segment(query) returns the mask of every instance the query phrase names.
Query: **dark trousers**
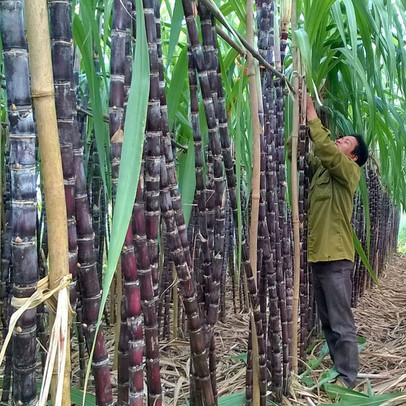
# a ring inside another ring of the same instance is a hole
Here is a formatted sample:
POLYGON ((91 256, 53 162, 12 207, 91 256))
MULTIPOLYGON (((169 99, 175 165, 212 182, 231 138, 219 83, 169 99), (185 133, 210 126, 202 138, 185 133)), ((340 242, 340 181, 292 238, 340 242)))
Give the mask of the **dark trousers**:
POLYGON ((353 314, 351 308, 351 294, 352 290, 351 275, 353 268, 353 263, 348 260, 333 261, 312 263, 313 284, 318 312, 329 349, 331 358, 342 380, 348 387, 353 388, 355 385, 359 366, 357 340, 356 331, 353 314))

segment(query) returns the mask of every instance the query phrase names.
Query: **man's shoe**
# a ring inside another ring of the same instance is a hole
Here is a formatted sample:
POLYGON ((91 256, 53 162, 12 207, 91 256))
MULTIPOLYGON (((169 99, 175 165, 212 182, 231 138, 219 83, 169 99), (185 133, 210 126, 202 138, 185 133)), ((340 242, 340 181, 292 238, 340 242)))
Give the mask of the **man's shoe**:
POLYGON ((340 387, 347 388, 349 389, 349 386, 343 381, 342 377, 339 376, 334 383, 336 385, 340 387))

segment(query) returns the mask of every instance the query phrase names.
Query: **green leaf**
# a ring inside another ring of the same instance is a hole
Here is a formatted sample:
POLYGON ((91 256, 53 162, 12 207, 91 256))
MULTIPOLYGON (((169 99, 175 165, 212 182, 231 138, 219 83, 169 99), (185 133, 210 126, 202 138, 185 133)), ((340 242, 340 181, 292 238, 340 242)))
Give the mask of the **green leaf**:
POLYGON ((182 2, 179 0, 175 2, 174 9, 171 22, 170 34, 169 45, 167 56, 168 59, 167 66, 168 67, 174 54, 176 47, 178 43, 182 25, 184 15, 183 12, 182 2))
POLYGON ((360 241, 353 228, 352 232, 353 236, 353 238, 354 246, 364 265, 367 269, 373 281, 377 284, 379 283, 376 275, 370 264, 370 263, 367 257, 360 241))
POLYGON ((102 181, 110 195, 110 179, 107 178, 106 173, 109 173, 109 150, 108 152, 109 141, 107 129, 104 123, 103 112, 103 106, 100 94, 100 81, 96 73, 93 61, 93 43, 91 31, 86 30, 83 22, 76 13, 73 20, 73 32, 74 38, 80 50, 84 69, 86 73, 93 112, 93 118, 92 122, 94 127, 96 142, 101 171, 102 181))
MULTIPOLYGON (((309 84, 312 83, 312 68, 311 64, 312 58, 312 50, 310 45, 309 38, 305 30, 301 29, 297 29, 294 33, 296 43, 299 50, 301 58, 301 62, 305 69, 306 75, 306 80, 309 84)), ((312 89, 310 86, 309 90, 311 91, 312 89)))
POLYGON ((168 84, 167 93, 168 119, 169 130, 170 128, 172 130, 174 123, 176 114, 178 110, 183 90, 185 87, 187 82, 186 81, 188 70, 187 51, 187 47, 183 47, 183 48, 179 56, 173 69, 173 73, 169 86, 168 84))
MULTIPOLYGON (((85 396, 84 391, 81 390, 76 388, 71 388, 71 401, 72 405, 77 405, 81 404, 84 394, 85 396)), ((86 393, 84 406, 93 406, 96 404, 96 400, 95 396, 86 393)))
POLYGON ((327 405, 352 406, 380 406, 386 402, 391 400, 395 400, 400 397, 404 398, 405 395, 401 393, 396 393, 382 394, 373 396, 369 396, 363 393, 358 392, 353 390, 341 387, 337 385, 331 384, 325 384, 324 387, 330 399, 337 399, 339 396, 339 401, 327 405))
POLYGON ((194 143, 193 138, 191 133, 189 133, 189 137, 188 148, 185 154, 184 152, 179 159, 178 171, 179 175, 179 188, 181 193, 182 199, 182 209, 184 216, 185 224, 188 224, 191 215, 195 192, 196 183, 195 166, 194 143))

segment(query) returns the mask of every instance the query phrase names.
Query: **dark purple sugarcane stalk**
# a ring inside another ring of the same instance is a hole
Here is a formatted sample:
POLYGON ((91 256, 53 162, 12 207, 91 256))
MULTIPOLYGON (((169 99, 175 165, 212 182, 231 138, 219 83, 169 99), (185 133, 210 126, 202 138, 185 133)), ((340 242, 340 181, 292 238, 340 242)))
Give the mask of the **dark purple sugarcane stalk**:
MULTIPOLYGON (((11 213, 11 201, 10 190, 11 186, 10 171, 7 171, 4 181, 3 208, 4 208, 4 226, 2 223, 1 236, 1 288, 0 292, 1 318, 3 333, 3 339, 7 336, 9 329, 11 288, 11 264, 12 260, 11 255, 11 223, 10 219, 11 213)), ((12 365, 12 347, 10 344, 6 351, 1 400, 1 405, 8 405, 9 401, 11 385, 12 365)), ((5 156, 5 167, 9 168, 9 149, 6 147, 5 156)))
MULTIPOLYGON (((146 205, 144 202, 144 178, 142 174, 140 177, 133 213, 132 229, 133 233, 133 242, 137 255, 136 254, 138 276, 140 281, 142 310, 144 317, 145 341, 145 351, 148 394, 148 405, 152 406, 155 405, 159 406, 162 405, 162 394, 160 373, 159 358, 158 328, 157 321, 156 301, 154 295, 154 290, 152 280, 152 273, 150 264, 149 253, 146 231, 147 226, 146 217, 146 205)), ((158 164, 157 171, 160 169, 158 164)))
POLYGON ((158 257, 159 253, 158 240, 158 235, 160 220, 159 202, 160 186, 160 175, 161 155, 163 154, 161 150, 162 129, 161 106, 161 95, 158 56, 157 33, 157 27, 154 7, 156 6, 154 0, 143 0, 144 13, 150 65, 150 92, 147 113, 147 117, 145 141, 145 194, 146 212, 146 234, 147 238, 152 280, 155 294, 158 294, 158 257))
MULTIPOLYGON (((167 247, 167 243, 163 237, 163 246, 164 252, 162 269, 161 278, 161 290, 160 294, 163 295, 163 300, 160 301, 160 306, 158 316, 158 324, 161 332, 161 338, 169 340, 170 338, 170 324, 171 316, 170 318, 171 297, 171 293, 172 276, 173 264, 170 260, 169 262, 170 254, 167 247)), ((174 304, 175 307, 178 304, 174 304)))
POLYGON ((161 210, 169 238, 171 252, 175 252, 171 247, 177 247, 182 248, 183 253, 177 251, 173 258, 180 282, 180 289, 188 321, 188 325, 190 332, 190 340, 192 355, 192 370, 196 380, 196 396, 191 398, 192 404, 200 405, 203 400, 208 406, 215 403, 211 382, 206 380, 210 377, 208 363, 208 350, 204 348, 205 344, 203 337, 202 322, 199 315, 197 303, 195 281, 187 236, 187 232, 182 210, 181 201, 177 182, 170 135, 167 123, 166 105, 163 92, 161 92, 161 106, 166 106, 162 113, 163 144, 161 147, 164 152, 166 166, 161 168, 161 210))
POLYGON ((206 197, 208 192, 206 189, 206 183, 204 179, 203 164, 203 154, 202 141, 200 127, 198 99, 198 87, 196 70, 192 54, 190 48, 188 48, 188 68, 191 110, 191 119, 194 142, 195 162, 196 184, 195 197, 197 205, 198 226, 199 234, 198 244, 197 248, 200 248, 200 254, 195 254, 195 271, 198 284, 197 288, 198 292, 199 301, 202 311, 205 307, 204 288, 205 278, 210 279, 210 274, 211 256, 209 248, 207 218, 206 197))
POLYGON ((207 256, 205 257, 203 273, 205 282, 204 286, 206 322, 207 331, 206 346, 212 348, 209 365, 211 373, 213 396, 217 399, 215 372, 216 372, 214 348, 214 341, 212 344, 212 327, 216 324, 218 316, 218 305, 222 259, 222 251, 221 242, 224 246, 224 208, 223 199, 224 189, 222 155, 216 116, 216 87, 218 57, 214 46, 215 38, 210 16, 204 8, 199 9, 203 15, 202 28, 202 33, 205 37, 204 42, 204 52, 203 52, 198 38, 196 22, 193 15, 190 2, 184 1, 183 5, 185 14, 190 45, 189 50, 192 54, 194 66, 197 70, 201 90, 204 103, 209 138, 207 163, 208 169, 208 177, 206 185, 207 192, 206 199, 206 216, 207 241, 209 252, 213 254, 210 260, 212 267, 207 263, 207 256), (211 84, 207 72, 206 68, 210 69, 211 84))
MULTIPOLYGON (((82 323, 89 351, 92 346, 101 297, 95 250, 95 241, 87 191, 84 167, 83 143, 79 134, 75 99, 76 91, 76 85, 73 73, 73 56, 71 18, 71 2, 69 1, 52 2, 50 12, 53 19, 59 22, 63 20, 64 24, 54 24, 54 35, 55 39, 53 43, 54 77, 57 78, 56 94, 61 93, 61 97, 57 99, 56 107, 59 114, 58 127, 64 173, 69 177, 65 184, 65 191, 68 216, 74 213, 76 218, 76 226, 74 231, 72 217, 68 217, 68 232, 77 234, 78 255, 76 264, 79 280, 79 288, 82 296, 83 316, 82 323), (69 155, 71 147, 73 154, 69 155)), ((96 343, 92 366, 95 379, 96 398, 99 405, 111 405, 113 401, 111 388, 108 355, 103 334, 100 330, 96 338, 96 343)), ((74 237, 69 236, 69 241, 74 241, 74 237)), ((69 248, 72 253, 73 249, 70 243, 69 248)), ((70 272, 75 272, 72 268, 70 272)))
POLYGON ((60 144, 67 214, 68 228, 69 271, 72 276, 72 280, 69 287, 71 307, 76 310, 77 270, 78 255, 77 250, 77 240, 75 210, 75 177, 73 161, 73 141, 72 136, 75 131, 74 115, 76 111, 75 95, 72 91, 73 72, 72 47, 72 32, 70 16, 71 10, 71 5, 69 0, 65 1, 59 1, 51 0, 49 3, 50 31, 52 50, 52 57, 54 80, 55 102, 58 130, 64 137, 60 136, 60 144))
POLYGON ((308 171, 307 159, 308 153, 308 138, 306 135, 306 128, 304 112, 301 111, 299 130, 299 162, 298 166, 299 172, 299 214, 301 246, 300 255, 300 333, 299 354, 300 360, 306 360, 306 350, 308 343, 309 320, 313 310, 313 297, 311 293, 310 267, 308 266, 307 259, 307 202, 309 179, 306 175, 308 171))
MULTIPOLYGON (((179 282, 179 288, 188 322, 188 326, 192 360, 192 372, 194 375, 192 379, 196 385, 196 396, 191 399, 191 404, 200 406, 204 404, 211 406, 215 405, 214 397, 211 385, 210 375, 208 363, 208 352, 204 338, 203 324, 199 312, 199 307, 196 294, 195 279, 194 274, 188 263, 179 233, 169 188, 169 180, 167 176, 163 176, 161 171, 161 212, 165 225, 166 240, 176 269, 179 282)), ((166 165, 162 169, 166 169, 166 165)))
POLYGON ((216 34, 213 14, 209 12, 205 6, 200 3, 198 5, 198 13, 200 18, 200 22, 202 41, 202 48, 205 65, 205 71, 206 69, 210 89, 217 116, 218 116, 217 103, 218 99, 217 92, 218 86, 217 79, 217 71, 219 63, 218 58, 218 52, 216 40, 216 34))
POLYGON ((95 380, 96 395, 97 403, 105 406, 113 404, 112 390, 111 386, 108 354, 104 337, 100 329, 95 337, 95 333, 101 298, 101 292, 97 268, 97 258, 94 246, 94 235, 86 189, 83 160, 83 149, 79 148, 74 143, 74 151, 76 182, 76 194, 75 198, 78 241, 78 270, 79 286, 81 294, 83 313, 83 326, 88 349, 89 352, 92 347, 94 339, 96 340, 95 348, 92 363, 92 368, 95 380))
MULTIPOLYGON (((213 241, 209 236, 209 248, 213 256, 211 261, 213 265, 212 267, 210 292, 208 299, 207 324, 212 327, 216 324, 218 317, 218 313, 219 297, 224 250, 225 212, 225 203, 223 173, 223 163, 218 169, 216 163, 216 155, 223 159, 222 154, 219 130, 218 128, 214 141, 209 140, 209 158, 208 162, 209 168, 208 174, 211 175, 210 169, 213 168, 213 174, 212 179, 209 179, 208 184, 213 183, 214 187, 213 193, 213 199, 209 198, 211 194, 208 190, 208 210, 213 211, 214 217, 214 235, 213 241), (221 172, 221 179, 217 178, 221 172), (215 159, 211 162, 211 157, 215 159)), ((205 7, 199 4, 198 10, 200 17, 200 23, 202 34, 202 47, 210 90, 217 120, 222 113, 218 98, 219 79, 218 75, 219 63, 214 18, 205 7)), ((199 81, 201 84, 206 82, 199 81)), ((207 114, 210 110, 206 109, 207 114)))
MULTIPOLYGON (((272 250, 267 221, 266 194, 265 189, 261 187, 259 214, 259 228, 258 233, 261 237, 258 242, 258 247, 262 253, 261 258, 260 279, 261 285, 265 286, 269 300, 269 308, 268 342, 270 343, 268 350, 268 364, 271 366, 270 371, 272 372, 274 395, 276 400, 280 403, 282 396, 282 379, 280 357, 280 322, 278 304, 278 298, 276 290, 276 275, 274 271, 273 263, 272 250)), ((267 389, 268 378, 267 374, 260 375, 260 383, 265 389, 265 394, 267 389)), ((261 177, 261 182, 265 181, 265 172, 261 177)), ((264 393, 263 389, 260 394, 264 393)), ((265 162, 265 155, 263 159, 265 162)))
POLYGON ((127 3, 119 0, 114 0, 113 16, 111 34, 110 82, 109 117, 110 141, 110 156, 112 176, 112 194, 114 203, 117 190, 118 177, 121 159, 121 153, 124 131, 125 110, 124 106, 125 100, 125 67, 127 38, 130 34, 131 21, 130 17, 131 15, 127 7, 127 3))
MULTIPOLYGON (((38 278, 38 267, 36 243, 37 239, 36 230, 36 199, 37 176, 36 165, 36 136, 31 101, 27 45, 24 30, 23 3, 19 1, 0 1, 0 29, 3 45, 3 53, 6 82, 6 86, 9 126, 9 157, 8 168, 10 172, 10 216, 11 260, 13 269, 12 284, 12 297, 19 299, 24 299, 32 295, 35 291, 38 278)), ((12 340, 13 403, 23 405, 35 403, 37 398, 36 381, 36 308, 25 311, 19 320, 13 333, 12 340)), ((12 302, 11 311, 16 310, 12 302)))
MULTIPOLYGON (((232 223, 232 215, 230 206, 229 201, 228 191, 226 189, 225 210, 225 219, 224 242, 224 248, 223 261, 221 273, 220 292, 220 307, 219 318, 221 322, 225 323, 226 317, 226 295, 227 287, 226 289, 228 263, 230 254, 230 251, 232 254, 232 244, 231 246, 232 236, 230 239, 230 234, 233 234, 232 223)), ((235 303, 235 283, 232 278, 233 299, 233 303, 235 303)))
POLYGON ((154 0, 143 0, 143 6, 147 40, 149 53, 150 81, 150 89, 147 113, 144 152, 144 171, 139 184, 134 212, 133 230, 134 234, 134 242, 137 252, 137 264, 141 287, 142 310, 144 317, 146 367, 148 394, 148 405, 162 405, 162 394, 159 359, 158 330, 156 299, 158 291, 158 275, 159 249, 158 238, 160 219, 160 183, 162 160, 161 146, 162 142, 161 96, 159 70, 157 37, 156 12, 156 6, 154 0))
MULTIPOLYGON (((265 144, 263 149, 266 156, 266 169, 263 182, 266 182, 266 204, 269 210, 265 215, 267 219, 268 237, 270 252, 265 248, 264 264, 267 263, 268 293, 270 310, 268 332, 270 345, 268 349, 268 363, 272 372, 272 385, 276 400, 281 401, 283 384, 280 348, 280 334, 284 335, 283 346, 284 359, 288 358, 286 342, 288 336, 284 269, 284 260, 289 252, 289 242, 286 216, 280 216, 280 212, 284 213, 285 209, 284 201, 278 200, 278 195, 284 194, 284 178, 278 179, 278 165, 284 162, 283 150, 281 150, 282 141, 277 142, 277 115, 275 85, 273 74, 269 71, 261 70, 264 117, 264 134, 265 144), (283 228, 280 223, 281 217, 285 223, 283 228), (277 187, 282 184, 282 188, 277 187), (275 192, 279 189, 279 193, 275 192)), ((260 53, 270 64, 274 65, 274 1, 257 1, 258 17, 258 47, 260 53)), ((284 173, 284 167, 279 170, 284 173)))
POLYGON ((252 328, 251 321, 250 319, 249 328, 248 344, 247 351, 247 355, 246 378, 246 406, 253 406, 253 378, 254 374, 253 369, 253 355, 252 342, 253 344, 252 335, 252 328))
MULTIPOLYGON (((112 182, 113 206, 115 202, 121 158, 122 147, 124 132, 124 123, 126 111, 125 105, 127 98, 125 86, 126 78, 126 55, 128 52, 128 46, 131 36, 131 18, 132 4, 125 1, 115 0, 113 6, 113 11, 111 37, 110 82, 109 114, 110 126, 110 156, 112 172, 112 182)), ((120 310, 120 327, 118 351, 118 384, 119 388, 117 401, 119 405, 124 405, 128 403, 129 395, 129 368, 138 367, 134 365, 130 365, 129 346, 129 335, 126 308, 120 310)), ((123 269, 127 266, 136 265, 127 260, 122 266, 122 275, 124 284, 131 281, 127 280, 125 275, 131 275, 134 271, 123 269)), ((121 261, 123 261, 128 254, 127 249, 124 247, 121 254, 121 261)), ((129 225, 126 239, 131 241, 132 237, 131 225, 129 225)), ((133 393, 138 391, 132 389, 133 393)), ((125 302, 128 303, 128 297, 125 302)))
POLYGON ((277 249, 280 249, 281 263, 277 264, 278 283, 284 282, 279 286, 279 294, 281 302, 281 317, 283 341, 283 373, 284 381, 283 385, 284 393, 286 394, 289 386, 290 366, 290 356, 292 313, 293 302, 292 297, 293 292, 292 283, 292 267, 290 243, 290 239, 287 218, 287 210, 285 197, 286 193, 285 159, 284 148, 284 98, 281 80, 277 79, 275 82, 276 94, 276 112, 275 142, 277 161, 278 195, 278 218, 280 233, 280 238, 277 242, 277 249))
POLYGON ((268 368, 271 372, 272 378, 272 388, 276 401, 281 402, 283 391, 282 363, 281 348, 281 325, 279 304, 277 275, 272 256, 271 255, 271 260, 266 263, 268 271, 268 286, 269 308, 269 312, 268 335, 270 344, 268 348, 268 368))
POLYGON ((116 323, 120 323, 119 334, 117 349, 117 406, 123 406, 128 405, 129 397, 129 343, 130 335, 127 323, 127 318, 126 299, 123 295, 121 298, 121 304, 118 308, 120 309, 120 317, 116 319, 116 323))

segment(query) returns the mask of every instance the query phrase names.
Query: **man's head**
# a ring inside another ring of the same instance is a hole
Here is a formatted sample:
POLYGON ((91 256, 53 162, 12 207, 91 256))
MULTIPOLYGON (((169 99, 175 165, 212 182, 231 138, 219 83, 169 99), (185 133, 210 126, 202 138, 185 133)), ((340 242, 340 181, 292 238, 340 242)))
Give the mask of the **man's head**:
POLYGON ((368 157, 368 147, 365 142, 362 136, 357 134, 352 135, 348 135, 338 138, 335 143, 342 153, 357 163, 360 167, 364 165, 368 157))

